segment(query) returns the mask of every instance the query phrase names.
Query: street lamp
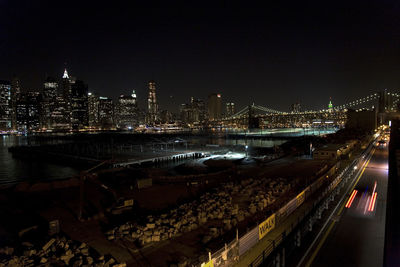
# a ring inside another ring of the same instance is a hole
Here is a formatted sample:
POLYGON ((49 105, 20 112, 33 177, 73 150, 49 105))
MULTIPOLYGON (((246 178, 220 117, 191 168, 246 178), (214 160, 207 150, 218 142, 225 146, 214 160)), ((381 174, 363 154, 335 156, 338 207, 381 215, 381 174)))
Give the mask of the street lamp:
POLYGON ((245 146, 246 154, 246 159, 248 156, 248 145, 245 146))

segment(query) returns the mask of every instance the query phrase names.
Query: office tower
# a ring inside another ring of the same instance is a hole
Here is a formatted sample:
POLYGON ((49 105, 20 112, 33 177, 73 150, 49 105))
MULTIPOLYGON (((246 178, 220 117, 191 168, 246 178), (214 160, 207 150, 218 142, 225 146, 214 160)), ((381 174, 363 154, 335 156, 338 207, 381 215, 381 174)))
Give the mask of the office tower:
POLYGON ((149 84, 149 90, 148 103, 147 122, 148 124, 153 125, 155 124, 158 118, 157 117, 158 113, 158 109, 156 97, 156 85, 154 81, 150 81, 149 84))
POLYGON ((65 107, 64 108, 67 114, 69 114, 65 119, 66 123, 71 127, 71 88, 74 81, 68 74, 67 70, 65 69, 62 77, 61 86, 61 93, 64 100, 65 107))
POLYGON ((0 81, 0 131, 7 131, 11 130, 11 108, 10 110, 11 102, 11 85, 9 81, 0 81))
POLYGON ((58 84, 55 79, 51 77, 47 77, 46 81, 44 82, 43 93, 43 99, 46 99, 53 100, 56 98, 58 89, 58 84))
POLYGON ((102 129, 111 129, 113 126, 114 120, 113 116, 114 114, 113 110, 114 112, 113 102, 111 98, 105 97, 99 97, 99 103, 98 107, 99 113, 98 118, 99 116, 99 123, 102 129))
POLYGON ((16 130, 20 132, 26 132, 27 130, 27 119, 28 115, 27 106, 26 94, 20 93, 16 101, 16 130))
POLYGON ((227 102, 226 105, 226 117, 229 117, 235 114, 235 104, 232 102, 227 102))
POLYGON ((190 102, 189 104, 181 104, 180 109, 180 117, 181 121, 185 124, 189 124, 203 122, 206 116, 205 107, 204 101, 200 99, 196 99, 193 97, 191 97, 190 102))
POLYGON ((206 117, 206 113, 205 104, 203 100, 199 99, 194 99, 192 96, 191 101, 191 106, 192 110, 191 121, 195 123, 196 122, 202 122, 204 121, 206 117))
POLYGON ((61 131, 69 130, 70 128, 70 119, 69 121, 70 112, 66 109, 67 105, 66 101, 62 95, 57 95, 55 104, 54 109, 51 115, 52 129, 57 131, 58 130, 63 130, 61 131))
POLYGON ((117 120, 117 127, 123 129, 131 129, 138 126, 139 125, 138 114, 137 102, 136 93, 134 89, 131 95, 120 95, 119 99, 118 100, 118 114, 116 114, 117 120))
POLYGON ((39 92, 33 91, 31 91, 26 94, 27 96, 27 113, 28 111, 27 118, 27 127, 28 131, 35 131, 40 129, 40 122, 41 106, 42 96, 39 92))
POLYGON ((221 98, 221 94, 210 94, 208 97, 208 110, 209 120, 216 120, 221 119, 221 102, 222 102, 221 98))
POLYGON ((41 114, 42 127, 48 129, 52 129, 53 126, 52 115, 55 110, 57 102, 56 103, 57 96, 58 84, 54 78, 50 77, 48 77, 44 83, 43 91, 42 96, 43 97, 42 102, 42 116, 41 114))
POLYGON ((183 124, 187 124, 191 122, 190 120, 191 116, 191 108, 189 104, 181 104, 179 110, 180 115, 180 119, 183 124))
POLYGON ((14 76, 11 83, 11 100, 10 104, 11 114, 11 126, 12 130, 17 130, 17 126, 16 109, 16 102, 19 95, 21 91, 20 84, 18 77, 14 76))
POLYGON ((333 106, 331 98, 330 99, 328 106, 328 110, 331 111, 333 110, 333 106))
POLYGON ((99 97, 97 96, 93 93, 89 92, 88 95, 88 119, 89 127, 93 128, 94 127, 98 127, 99 125, 99 97))
POLYGON ((172 123, 172 117, 173 117, 171 112, 167 110, 161 110, 159 115, 159 119, 162 124, 165 124, 172 123))
POLYGON ((17 126, 17 130, 23 132, 27 132, 36 131, 40 129, 40 121, 42 112, 41 111, 41 106, 42 96, 39 92, 32 91, 25 93, 21 93, 16 102, 16 112, 17 126))
POLYGON ((75 83, 71 84, 71 121, 71 125, 72 129, 79 130, 77 129, 82 129, 88 126, 88 86, 84 82, 80 80, 76 80, 75 83))

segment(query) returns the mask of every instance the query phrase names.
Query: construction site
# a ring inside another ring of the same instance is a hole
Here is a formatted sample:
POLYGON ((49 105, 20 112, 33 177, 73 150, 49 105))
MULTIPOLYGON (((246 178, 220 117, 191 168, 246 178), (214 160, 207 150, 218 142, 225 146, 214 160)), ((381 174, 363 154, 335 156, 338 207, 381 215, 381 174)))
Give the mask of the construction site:
MULTIPOLYGON (((1 228, 4 235, 0 259, 0 263, 28 262, 34 267, 37 263, 82 266, 90 262, 99 266, 192 266, 198 266, 207 261, 210 254, 227 247, 233 240, 237 240, 271 215, 275 213, 308 186, 318 180, 322 186, 333 178, 345 157, 330 159, 313 159, 304 148, 305 140, 301 139, 276 149, 262 150, 262 157, 257 149, 222 147, 206 147, 196 150, 186 150, 187 144, 176 142, 172 151, 133 158, 125 156, 115 160, 105 160, 69 179, 15 184, 2 190, 0 200, 2 221, 1 228), (73 250, 64 249, 69 240, 76 242, 73 250), (21 215, 20 224, 12 224, 16 217, 21 215), (50 222, 57 225, 55 230, 49 231, 50 222), (28 219, 24 219, 25 214, 31 214, 28 219), (42 236, 33 240, 32 236, 42 236)), ((340 142, 350 137, 339 136, 314 139, 316 146, 335 141, 340 142)), ((367 137, 354 141, 352 150, 358 150, 367 137)))

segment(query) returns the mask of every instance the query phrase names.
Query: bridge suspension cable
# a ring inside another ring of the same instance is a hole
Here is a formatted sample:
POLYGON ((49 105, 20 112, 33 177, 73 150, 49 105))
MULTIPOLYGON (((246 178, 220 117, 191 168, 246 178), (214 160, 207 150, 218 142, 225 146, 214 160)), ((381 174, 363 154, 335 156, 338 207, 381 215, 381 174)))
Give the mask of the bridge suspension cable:
POLYGON ((253 104, 249 106, 246 106, 239 111, 232 115, 226 118, 227 119, 231 119, 240 117, 244 115, 248 115, 249 113, 249 107, 253 108, 262 112, 264 112, 270 114, 282 114, 283 112, 272 109, 258 105, 253 104))

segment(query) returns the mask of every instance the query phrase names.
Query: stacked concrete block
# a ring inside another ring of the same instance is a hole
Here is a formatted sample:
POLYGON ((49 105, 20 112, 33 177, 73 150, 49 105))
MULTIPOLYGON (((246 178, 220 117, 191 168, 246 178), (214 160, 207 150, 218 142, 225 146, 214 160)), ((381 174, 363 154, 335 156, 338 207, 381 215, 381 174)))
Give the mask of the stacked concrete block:
MULTIPOLYGON (((218 231, 228 231, 234 226, 256 213, 265 209, 276 201, 276 199, 289 190, 292 187, 282 179, 259 178, 255 179, 249 178, 237 183, 230 182, 223 184, 218 188, 211 192, 204 193, 198 200, 183 204, 178 207, 158 216, 148 216, 143 225, 135 225, 128 223, 115 228, 106 233, 109 240, 124 238, 135 241, 142 245, 165 240, 173 238, 187 232, 195 230, 201 225, 205 225, 219 221, 224 225, 218 231), (249 201, 249 205, 239 208, 238 204, 233 203, 232 197, 247 198, 249 201)), ((203 242, 208 240, 210 236, 214 238, 211 234, 203 237, 203 242)))
POLYGON ((68 238, 58 236, 48 240, 45 244, 33 244, 26 242, 22 242, 20 250, 18 248, 19 254, 14 253, 14 248, 0 248, 0 266, 60 266, 64 265, 79 266, 115 266, 118 264, 115 259, 110 256, 101 256, 96 252, 84 243, 79 243, 75 241, 67 239, 68 238))

